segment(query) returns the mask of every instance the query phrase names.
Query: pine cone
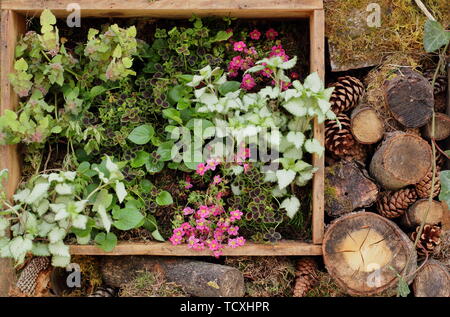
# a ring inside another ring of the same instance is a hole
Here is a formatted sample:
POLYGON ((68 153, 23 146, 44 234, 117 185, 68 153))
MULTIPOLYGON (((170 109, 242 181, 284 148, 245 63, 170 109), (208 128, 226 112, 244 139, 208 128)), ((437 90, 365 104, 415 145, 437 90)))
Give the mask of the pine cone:
POLYGON ((339 114, 347 111, 351 109, 357 105, 364 91, 364 86, 360 80, 354 77, 349 76, 339 77, 337 82, 330 86, 335 87, 330 99, 331 109, 334 113, 339 114))
POLYGON ((89 297, 116 297, 116 292, 113 288, 109 287, 99 287, 94 293, 88 296, 89 297))
POLYGON ((298 260, 296 270, 296 278, 293 297, 304 297, 308 291, 312 288, 317 281, 317 263, 313 258, 309 257, 305 257, 298 260))
MULTIPOLYGON (((432 182, 432 171, 430 170, 424 178, 418 183, 415 186, 416 191, 419 198, 429 198, 431 192, 432 182)), ((436 174, 435 179, 435 183, 433 195, 433 198, 439 195, 441 187, 441 185, 439 175, 439 171, 437 171, 436 174)))
POLYGON ((34 257, 27 265, 22 271, 18 280, 16 284, 17 288, 23 293, 29 295, 33 295, 36 288, 36 284, 39 273, 47 269, 50 264, 49 258, 45 257, 34 257))
MULTIPOLYGON (((423 230, 418 242, 417 247, 417 252, 421 255, 425 255, 426 252, 432 252, 435 248, 435 247, 441 243, 441 237, 440 239, 441 231, 440 226, 427 224, 423 226, 423 230)), ((415 241, 420 230, 420 226, 418 226, 415 231, 411 233, 410 237, 412 241, 415 241)))
POLYGON ((334 155, 341 157, 343 156, 350 155, 352 146, 355 144, 355 140, 351 132, 350 118, 344 114, 336 115, 341 125, 341 129, 339 125, 336 120, 327 120, 325 123, 325 148, 329 151, 334 155))
POLYGON ((348 154, 343 157, 343 158, 347 160, 351 160, 353 159, 365 164, 368 154, 368 148, 366 145, 355 142, 353 146, 349 148, 348 154))
MULTIPOLYGON (((435 82, 434 89, 434 95, 437 95, 446 91, 447 87, 447 77, 443 75, 438 74, 438 75, 435 82)), ((423 76, 429 80, 429 81, 431 85, 434 76, 435 70, 436 69, 428 69, 423 72, 423 76)))
POLYGON ((406 188, 393 192, 385 192, 381 194, 377 202, 377 208, 379 213, 383 216, 390 219, 399 217, 404 214, 410 205, 414 203, 417 199, 417 194, 414 188, 406 188))

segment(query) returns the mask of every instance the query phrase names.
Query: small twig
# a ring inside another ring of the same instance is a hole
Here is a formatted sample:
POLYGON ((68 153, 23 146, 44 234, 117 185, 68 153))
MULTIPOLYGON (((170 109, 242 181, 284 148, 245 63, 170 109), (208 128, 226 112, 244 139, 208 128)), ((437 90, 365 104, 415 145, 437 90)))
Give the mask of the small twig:
POLYGON ((436 21, 436 19, 434 17, 426 7, 421 0, 415 0, 415 2, 417 5, 426 16, 429 20, 436 21))
POLYGON ((450 157, 445 151, 440 148, 435 139, 436 138, 432 138, 432 141, 441 154, 445 156, 448 159, 450 159, 450 157))

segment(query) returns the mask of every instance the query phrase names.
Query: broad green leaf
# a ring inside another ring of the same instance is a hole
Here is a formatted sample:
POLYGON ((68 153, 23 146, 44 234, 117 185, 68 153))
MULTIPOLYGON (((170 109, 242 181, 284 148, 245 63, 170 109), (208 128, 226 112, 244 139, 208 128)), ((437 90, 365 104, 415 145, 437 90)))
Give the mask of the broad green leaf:
POLYGON ((286 210, 287 214, 289 218, 293 219, 295 215, 299 210, 300 206, 300 201, 295 196, 291 196, 293 197, 285 198, 282 203, 280 207, 286 210))
POLYGON ((169 205, 173 203, 173 199, 170 193, 166 191, 162 191, 157 197, 156 199, 156 203, 161 206, 164 206, 169 205))
POLYGON ((71 258, 69 254, 69 256, 65 256, 53 255, 52 258, 52 266, 56 267, 60 267, 64 268, 68 266, 70 263, 71 258))
POLYGON ((107 91, 108 90, 104 87, 100 85, 98 86, 96 86, 92 87, 89 93, 89 97, 92 99, 99 95, 100 95, 107 91))
POLYGON ((7 229, 9 226, 9 220, 5 218, 0 218, 0 237, 4 237, 6 235, 7 229))
POLYGON ((179 124, 182 124, 183 122, 181 118, 180 112, 176 109, 173 108, 163 109, 163 116, 166 118, 173 120, 179 124))
POLYGON ((292 98, 287 102, 282 104, 283 107, 289 112, 293 115, 298 117, 302 117, 306 115, 307 111, 305 104, 302 98, 298 97, 296 98, 292 98))
POLYGON ((115 234, 111 232, 107 233, 102 232, 97 234, 95 238, 95 242, 106 252, 108 252, 112 251, 117 244, 117 238, 115 234))
POLYGON ((322 146, 318 140, 314 139, 308 139, 305 143, 305 145, 304 146, 306 151, 310 153, 314 153, 320 156, 322 156, 324 151, 324 147, 322 146))
POLYGON ((445 170, 440 172, 441 192, 440 190, 439 199, 441 201, 445 201, 448 207, 449 205, 450 207, 450 170, 445 170))
POLYGON ((70 256, 69 250, 69 246, 64 244, 65 243, 61 240, 54 243, 50 243, 48 246, 48 248, 51 254, 54 255, 61 256, 65 257, 70 256))
POLYGON ((127 190, 126 192, 125 186, 123 183, 116 180, 115 184, 115 188, 116 194, 120 203, 122 203, 124 199, 127 195, 127 190))
POLYGON ((32 250, 32 242, 30 239, 22 237, 23 236, 17 236, 10 241, 9 245, 9 249, 10 253, 15 260, 19 263, 23 263, 26 254, 32 250))
POLYGON ((32 204, 43 198, 48 194, 48 190, 50 186, 51 185, 47 182, 41 182, 37 184, 36 184, 30 194, 24 201, 28 204, 32 204))
POLYGON ((131 167, 135 168, 140 167, 146 164, 150 159, 150 155, 148 152, 144 151, 139 151, 136 153, 136 157, 130 162, 131 167))
POLYGON ((165 142, 159 146, 157 150, 157 154, 160 155, 159 161, 166 162, 164 161, 168 161, 172 159, 172 150, 174 146, 174 142, 172 141, 167 141, 169 142, 165 142))
POLYGON ((177 103, 182 97, 184 93, 184 86, 182 85, 177 85, 175 86, 169 90, 168 95, 169 101, 173 104, 177 103))
POLYGON ((235 81, 227 81, 219 86, 219 90, 220 94, 224 96, 228 93, 237 91, 240 87, 241 84, 239 82, 235 81))
POLYGON ((65 183, 61 183, 63 184, 57 184, 55 187, 55 191, 60 195, 72 195, 74 191, 74 187, 72 185, 65 183))
POLYGON ((164 239, 158 230, 159 229, 157 229, 153 231, 152 234, 153 238, 158 241, 164 242, 165 241, 164 239))
POLYGON ((212 42, 225 41, 229 39, 233 34, 232 32, 220 31, 218 31, 218 32, 214 38, 213 38, 212 42))
POLYGON ((425 51, 429 53, 433 52, 446 45, 450 40, 450 32, 445 30, 443 26, 437 21, 427 20, 424 27, 424 45, 425 51))
POLYGON ((49 9, 44 9, 40 17, 40 23, 42 26, 47 25, 52 25, 56 24, 56 18, 53 14, 49 9))
POLYGON ((304 134, 300 132, 294 132, 292 131, 287 134, 287 140, 291 143, 298 149, 300 149, 304 142, 305 138, 304 134))
POLYGON ((14 66, 15 70, 20 71, 27 71, 28 67, 28 65, 26 61, 22 58, 21 58, 15 62, 14 66))
POLYGON ((66 230, 63 229, 58 227, 54 227, 49 233, 48 236, 50 243, 55 243, 59 241, 62 241, 66 235, 66 230))
POLYGON ((289 170, 278 170, 276 173, 278 184, 278 185, 281 190, 291 184, 295 177, 296 173, 295 171, 289 170))
POLYGON ((117 229, 122 230, 129 230, 137 227, 142 221, 144 217, 137 208, 127 205, 127 207, 121 209, 117 209, 113 210, 113 218, 117 220, 113 224, 117 229))
POLYGON ((314 72, 307 76, 304 83, 304 87, 316 93, 320 91, 323 87, 323 85, 322 81, 319 76, 317 72, 314 72))
POLYGON ((287 61, 282 63, 282 64, 278 66, 279 68, 285 70, 290 69, 294 67, 297 61, 297 56, 294 56, 293 58, 287 61))
POLYGON ((148 124, 146 124, 135 128, 130 134, 128 137, 129 140, 136 144, 141 145, 146 144, 150 141, 154 134, 154 130, 152 126, 148 124))
POLYGON ((33 242, 32 250, 31 251, 34 256, 49 256, 51 255, 49 250, 48 248, 48 244, 45 243, 33 242))

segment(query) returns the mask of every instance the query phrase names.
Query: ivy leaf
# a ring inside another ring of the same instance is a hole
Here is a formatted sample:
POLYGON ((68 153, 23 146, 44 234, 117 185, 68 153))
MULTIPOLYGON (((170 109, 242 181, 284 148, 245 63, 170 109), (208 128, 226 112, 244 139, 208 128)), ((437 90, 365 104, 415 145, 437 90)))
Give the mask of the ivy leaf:
POLYGON ((450 32, 446 31, 442 25, 438 21, 426 20, 424 28, 424 45, 425 51, 429 53, 437 50, 448 43, 450 39, 450 32))
POLYGON ((441 201, 445 201, 448 206, 450 206, 450 170, 444 170, 446 171, 441 171, 440 175, 441 189, 439 196, 439 200, 441 201))
POLYGON ((139 145, 143 145, 149 142, 153 136, 154 134, 154 130, 152 126, 148 124, 146 124, 135 128, 130 134, 129 133, 128 139, 134 143, 139 145))
POLYGON ((164 206, 169 205, 173 203, 173 199, 170 193, 166 191, 162 191, 157 197, 156 199, 156 203, 161 206, 164 206))
POLYGON ((99 246, 101 248, 106 252, 108 252, 112 251, 117 244, 117 238, 115 234, 111 232, 107 233, 101 232, 96 235, 95 240, 95 241, 99 246))
POLYGON ((320 156, 322 156, 323 152, 324 152, 324 148, 317 139, 308 139, 305 143, 305 150, 310 153, 312 154, 314 153, 320 156))
POLYGON ((158 241, 164 242, 165 241, 164 239, 158 230, 157 228, 156 230, 155 230, 151 233, 153 238, 158 241))
POLYGON ((296 173, 296 172, 291 170, 287 170, 283 169, 284 170, 278 170, 276 173, 277 178, 278 182, 278 185, 280 189, 281 190, 288 186, 290 184, 291 184, 295 177, 296 173))
POLYGON ((299 210, 300 206, 300 202, 297 197, 292 196, 292 197, 284 199, 280 207, 281 208, 285 209, 287 212, 287 216, 292 219, 293 219, 295 215, 299 210))

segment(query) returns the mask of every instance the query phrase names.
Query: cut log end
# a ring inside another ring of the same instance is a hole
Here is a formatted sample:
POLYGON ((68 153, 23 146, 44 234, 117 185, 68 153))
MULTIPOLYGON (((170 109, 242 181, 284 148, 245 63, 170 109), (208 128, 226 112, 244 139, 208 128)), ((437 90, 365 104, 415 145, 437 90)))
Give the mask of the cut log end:
MULTIPOLYGON (((444 140, 450 136, 450 117, 447 115, 443 113, 436 113, 435 118, 435 129, 434 138, 439 141, 444 140)), ((423 134, 425 138, 430 139, 431 139, 432 125, 431 119, 430 121, 423 129, 423 134)))
POLYGON ((424 126, 432 116, 434 104, 434 98, 433 89, 430 83, 424 76, 408 68, 397 71, 393 78, 386 81, 384 86, 385 90, 385 98, 386 102, 389 107, 394 118, 403 125, 408 128, 416 128, 424 126))
POLYGON ((357 108, 352 112, 351 119, 351 127, 352 133, 354 137, 359 143, 366 144, 373 144, 378 142, 382 139, 384 132, 384 124, 374 109, 367 106, 357 108))
POLYGON ((437 201, 432 201, 430 206, 428 199, 422 199, 417 201, 412 205, 409 208, 406 213, 402 216, 401 220, 401 224, 406 227, 410 229, 415 228, 421 224, 424 219, 426 214, 425 224, 435 225, 443 222, 445 212, 444 207, 442 203, 437 201))
POLYGON ((343 161, 325 169, 325 209, 328 215, 332 217, 337 217, 355 210, 361 208, 367 207, 371 205, 376 201, 378 193, 378 189, 376 184, 366 176, 367 172, 360 167, 355 161, 343 161))
POLYGON ((429 260, 420 271, 417 275, 413 283, 414 295, 417 297, 450 297, 450 275, 446 267, 439 262, 435 260, 429 260))
MULTIPOLYGON (((344 290, 350 295, 365 296, 394 291, 398 282, 397 273, 409 276, 416 270, 416 255, 413 244, 405 233, 400 230, 394 223, 380 216, 370 212, 359 212, 346 215, 335 221, 328 229, 325 235, 323 244, 324 262, 329 273, 344 290), (409 256, 413 257, 409 262, 409 256)), ((412 282, 412 276, 407 280, 412 282)))
POLYGON ((370 165, 370 170, 373 177, 384 187, 389 190, 397 190, 406 186, 418 183, 422 179, 424 178, 431 167, 432 157, 432 153, 430 145, 420 137, 416 135, 399 132, 395 132, 387 135, 381 147, 375 152, 370 165))

